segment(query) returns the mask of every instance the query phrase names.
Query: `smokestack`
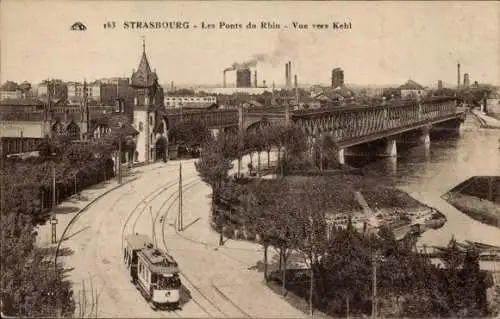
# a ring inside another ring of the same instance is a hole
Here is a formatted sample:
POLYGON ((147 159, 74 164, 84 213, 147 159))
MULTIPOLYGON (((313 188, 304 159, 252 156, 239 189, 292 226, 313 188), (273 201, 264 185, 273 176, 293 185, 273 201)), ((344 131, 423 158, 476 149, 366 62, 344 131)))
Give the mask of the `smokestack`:
POLYGON ((255 70, 254 73, 254 86, 257 87, 258 87, 257 76, 257 70, 255 70))
POLYGON ((298 85, 298 81, 296 73, 294 76, 294 80, 295 96, 295 109, 298 109, 299 107, 299 102, 298 85))
POLYGON ((291 88, 292 84, 292 76, 291 61, 289 61, 288 64, 288 75, 287 88, 291 88))
POLYGON ((289 62, 285 63, 285 87, 288 87, 289 71, 289 67, 288 63, 289 62))
POLYGON ((226 70, 224 70, 223 73, 223 88, 226 88, 226 70))
POLYGON ((460 89, 461 76, 460 73, 460 63, 458 63, 457 66, 457 89, 460 89))

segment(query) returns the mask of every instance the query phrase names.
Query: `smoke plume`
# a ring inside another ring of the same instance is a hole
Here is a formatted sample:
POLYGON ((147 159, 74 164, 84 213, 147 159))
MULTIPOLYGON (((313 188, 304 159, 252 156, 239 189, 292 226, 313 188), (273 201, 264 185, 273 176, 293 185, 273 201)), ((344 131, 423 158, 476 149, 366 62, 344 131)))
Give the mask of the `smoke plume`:
POLYGON ((251 59, 243 62, 234 62, 231 67, 226 68, 224 72, 236 70, 240 70, 255 67, 260 63, 270 63, 273 65, 279 64, 285 56, 290 55, 294 52, 296 47, 296 43, 292 40, 286 37, 283 32, 278 35, 277 43, 274 50, 270 53, 264 53, 254 54, 251 59))

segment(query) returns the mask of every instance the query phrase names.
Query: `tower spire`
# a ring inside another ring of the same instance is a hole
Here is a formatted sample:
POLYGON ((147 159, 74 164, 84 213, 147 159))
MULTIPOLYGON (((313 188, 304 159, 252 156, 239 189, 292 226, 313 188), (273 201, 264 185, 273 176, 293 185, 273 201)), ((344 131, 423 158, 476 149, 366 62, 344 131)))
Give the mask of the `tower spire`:
POLYGON ((142 41, 143 53, 145 53, 145 36, 142 36, 142 41))

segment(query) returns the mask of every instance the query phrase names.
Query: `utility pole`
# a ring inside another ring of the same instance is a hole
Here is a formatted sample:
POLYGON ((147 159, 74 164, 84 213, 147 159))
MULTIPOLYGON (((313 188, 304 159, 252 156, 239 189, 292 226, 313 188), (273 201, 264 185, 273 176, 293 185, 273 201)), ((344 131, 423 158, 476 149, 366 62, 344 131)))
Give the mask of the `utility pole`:
POLYGON ((86 115, 86 123, 87 129, 86 127, 87 133, 87 139, 90 139, 90 134, 89 136, 90 130, 90 118, 88 101, 87 98, 88 96, 87 89, 88 91, 86 79, 84 79, 84 86, 83 90, 84 96, 84 104, 86 115))
POLYGON ((52 229, 51 236, 51 240, 52 244, 56 244, 57 242, 57 231, 56 227, 57 223, 57 219, 55 215, 56 201, 56 171, 55 162, 53 162, 52 165, 52 190, 53 188, 52 195, 52 211, 51 226, 52 224, 51 231, 52 229))
POLYGON ((376 318, 377 316, 377 264, 376 255, 372 255, 372 268, 373 266, 372 273, 372 318, 376 318))
POLYGON ((182 204, 183 200, 182 187, 182 164, 180 161, 179 170, 179 186, 178 205, 178 231, 182 231, 183 229, 183 209, 182 204))
POLYGON ((117 158, 118 166, 118 184, 122 184, 122 167, 121 163, 122 155, 122 135, 120 130, 119 134, 118 147, 118 160, 117 158))

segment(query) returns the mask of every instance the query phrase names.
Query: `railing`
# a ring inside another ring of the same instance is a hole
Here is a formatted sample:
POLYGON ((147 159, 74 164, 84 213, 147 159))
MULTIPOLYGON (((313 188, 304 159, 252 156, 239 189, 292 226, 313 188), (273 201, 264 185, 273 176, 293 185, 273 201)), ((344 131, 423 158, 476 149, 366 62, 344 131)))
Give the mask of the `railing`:
POLYGON ((173 110, 169 110, 163 115, 169 127, 175 126, 178 123, 182 121, 197 121, 202 122, 206 125, 211 128, 215 127, 238 126, 238 110, 236 109, 205 110, 179 110, 175 109, 173 110))
POLYGON ((37 150, 39 146, 44 140, 43 138, 32 138, 10 137, 1 137, 0 140, 1 145, 0 152, 0 156, 12 154, 18 154, 22 152, 32 152, 37 150))
POLYGON ((341 107, 322 110, 314 110, 306 112, 293 112, 292 119, 295 123, 304 128, 307 134, 314 135, 318 132, 332 132, 336 140, 339 141, 373 135, 379 133, 412 127, 427 123, 431 124, 434 120, 451 119, 457 116, 457 109, 455 105, 455 101, 451 99, 438 99, 440 100, 426 101, 419 104, 415 102, 410 102, 398 105, 391 105, 362 107, 358 106, 354 107, 341 107))

